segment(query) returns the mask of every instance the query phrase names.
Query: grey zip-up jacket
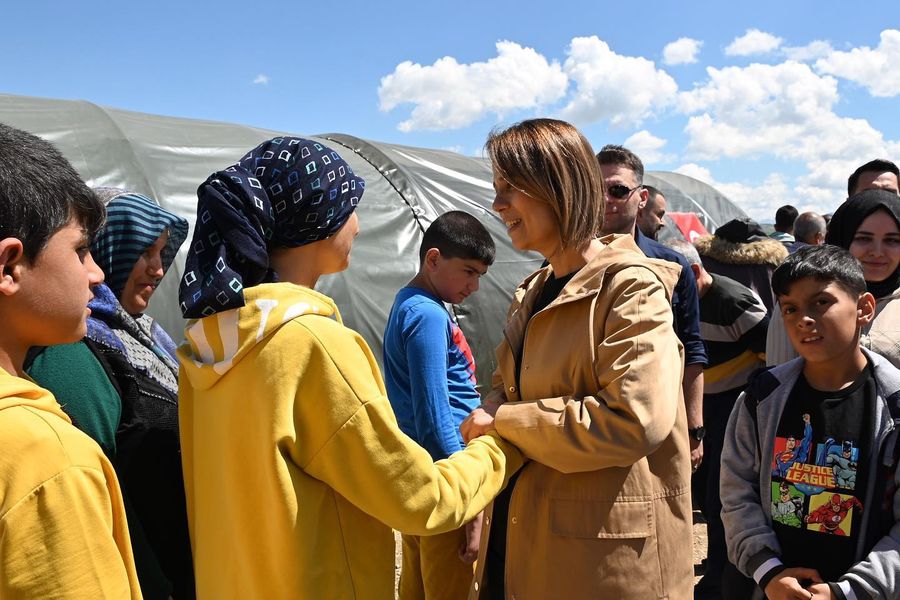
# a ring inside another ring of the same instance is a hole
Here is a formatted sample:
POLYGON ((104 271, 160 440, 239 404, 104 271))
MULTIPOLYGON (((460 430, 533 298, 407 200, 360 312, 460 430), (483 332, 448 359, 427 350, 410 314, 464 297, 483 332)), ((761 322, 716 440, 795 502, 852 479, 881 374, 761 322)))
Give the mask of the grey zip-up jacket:
MULTIPOLYGON (((754 375, 731 414, 726 433, 721 465, 720 493, 729 560, 763 587, 783 568, 780 558, 781 550, 773 529, 770 511, 771 476, 770 459, 773 455, 776 432, 784 407, 804 365, 803 358, 799 358, 754 375)), ((900 598, 900 473, 897 462, 900 421, 900 371, 884 358, 863 348, 865 354, 873 365, 877 394, 874 413, 869 421, 872 453, 863 504, 865 508, 854 564, 837 582, 829 582, 834 595, 843 600, 900 598)), ((757 597, 762 598, 762 592, 757 589, 757 597)))

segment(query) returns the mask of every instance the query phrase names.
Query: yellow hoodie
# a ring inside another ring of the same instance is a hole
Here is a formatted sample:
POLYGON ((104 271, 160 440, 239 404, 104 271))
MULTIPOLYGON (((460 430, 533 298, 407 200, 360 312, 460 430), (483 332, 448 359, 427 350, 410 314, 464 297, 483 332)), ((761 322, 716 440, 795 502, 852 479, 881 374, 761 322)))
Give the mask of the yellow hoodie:
POLYGON ((7 600, 30 598, 79 599, 93 598, 116 599, 140 599, 141 595, 134 565, 120 489, 113 468, 96 443, 72 425, 50 392, 23 378, 15 377, 0 368, 0 598, 7 600))
POLYGON ((451 457, 433 464, 429 454, 398 429, 374 356, 359 334, 343 326, 332 299, 309 289, 285 283, 260 285, 244 290, 246 306, 188 323, 187 341, 180 349, 180 420, 185 481, 199 600, 234 598, 282 598, 393 599, 394 543, 391 528, 423 536, 455 529, 479 513, 505 485, 509 475, 521 466, 522 456, 512 445, 486 435, 451 457))

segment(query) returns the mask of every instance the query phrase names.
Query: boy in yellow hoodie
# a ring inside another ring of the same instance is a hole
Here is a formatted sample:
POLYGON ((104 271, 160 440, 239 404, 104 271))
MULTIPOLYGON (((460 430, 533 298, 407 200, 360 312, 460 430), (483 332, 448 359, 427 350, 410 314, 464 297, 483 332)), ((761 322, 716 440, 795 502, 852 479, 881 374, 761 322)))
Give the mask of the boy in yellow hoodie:
POLYGON ((85 334, 91 288, 104 278, 89 252, 91 241, 104 220, 104 207, 53 145, 25 132, 0 124, 0 345, 0 567, 0 598, 74 598, 140 598, 120 490, 112 467, 97 444, 73 426, 50 392, 34 384, 24 373, 23 364, 29 347, 75 342, 85 334))
POLYGON ((211 175, 198 191, 198 219, 180 290, 181 309, 188 319, 187 341, 180 349, 180 419, 188 511, 199 598, 286 598, 393 599, 394 543, 391 528, 419 536, 456 529, 479 513, 523 462, 519 451, 496 437, 483 436, 445 460, 434 463, 428 453, 399 430, 374 357, 361 335, 343 325, 334 301, 313 289, 320 275, 344 271, 358 226, 355 210, 365 184, 336 152, 314 141, 285 137, 265 141, 233 166, 211 175))

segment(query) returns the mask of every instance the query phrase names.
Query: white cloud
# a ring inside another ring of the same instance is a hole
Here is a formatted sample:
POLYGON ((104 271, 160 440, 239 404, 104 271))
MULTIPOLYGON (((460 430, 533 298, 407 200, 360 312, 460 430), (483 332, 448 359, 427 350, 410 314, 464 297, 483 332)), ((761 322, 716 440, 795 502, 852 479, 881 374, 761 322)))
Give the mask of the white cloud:
POLYGON ((742 209, 752 218, 760 222, 773 222, 777 208, 787 203, 794 204, 794 199, 789 187, 782 174, 772 172, 761 184, 757 185, 740 182, 716 182, 714 186, 742 209))
POLYGON ((746 67, 707 68, 708 80, 690 91, 679 95, 679 105, 684 112, 691 115, 685 128, 689 136, 686 152, 690 158, 709 159, 771 155, 779 158, 800 161, 813 165, 829 159, 864 160, 876 155, 889 155, 895 144, 884 140, 883 135, 864 120, 841 117, 834 113, 833 108, 839 99, 837 82, 833 77, 817 75, 805 64, 789 61, 778 65, 753 64, 746 67))
MULTIPOLYGON (((752 217, 770 219, 778 205, 785 203, 829 213, 846 197, 846 178, 860 164, 877 156, 896 156, 900 151, 900 142, 888 140, 866 120, 840 116, 833 111, 839 100, 837 81, 832 77, 815 73, 807 64, 788 61, 777 65, 752 64, 745 67, 707 68, 708 79, 690 91, 679 94, 679 108, 690 115, 685 130, 689 137, 686 149, 687 159, 718 160, 722 158, 777 158, 805 168, 807 172, 788 181, 783 177, 768 179, 760 186, 743 183, 717 183, 716 187, 737 201, 752 217)), ((697 166, 684 165, 687 174, 697 166)))
POLYGON ((781 48, 782 53, 790 60, 801 61, 809 61, 818 59, 827 56, 834 51, 831 45, 828 41, 816 40, 804 46, 785 46, 781 48))
POLYGON ((759 222, 773 223, 777 208, 788 203, 798 207, 801 211, 812 210, 822 211, 820 205, 815 202, 800 202, 796 194, 796 189, 792 191, 783 174, 777 173, 771 173, 761 184, 755 184, 743 182, 724 182, 716 180, 708 168, 692 163, 687 163, 675 169, 675 172, 692 177, 712 186, 727 197, 751 217, 759 222))
POLYGON ((816 68, 821 72, 837 76, 857 83, 867 88, 873 96, 888 97, 900 95, 900 43, 900 30, 890 29, 881 32, 879 46, 874 49, 865 46, 853 49, 847 52, 835 51, 815 62, 816 68))
POLYGON ((657 69, 654 62, 642 57, 623 56, 613 52, 607 44, 595 36, 576 38, 572 40, 564 66, 565 71, 576 84, 576 91, 561 112, 562 118, 580 124, 588 124, 607 119, 614 125, 626 125, 637 124, 674 101, 678 88, 675 80, 664 71, 657 69))
POLYGON ((509 41, 501 41, 496 44, 497 56, 484 62, 461 64, 452 57, 444 57, 427 66, 408 61, 398 64, 393 73, 382 78, 378 91, 381 111, 389 111, 402 104, 414 103, 410 118, 399 125, 401 131, 424 129, 448 129, 465 127, 492 113, 501 117, 511 111, 538 107, 556 102, 564 97, 569 81, 557 61, 551 62, 534 50, 509 41))
POLYGON ((661 151, 667 140, 655 136, 646 130, 641 130, 632 135, 625 140, 623 145, 638 155, 641 159, 645 166, 661 162, 667 162, 674 159, 673 155, 666 154, 661 151))
POLYGON ((715 182, 709 169, 695 163, 686 163, 676 168, 674 172, 682 174, 693 178, 705 183, 712 185, 715 182))
POLYGON ((771 52, 779 48, 783 40, 769 33, 761 31, 757 29, 748 29, 744 35, 736 38, 725 49, 725 54, 729 56, 746 56, 771 52))
POLYGON ((253 79, 252 83, 256 85, 267 85, 270 80, 268 75, 263 74, 259 74, 253 79))
POLYGON ((666 45, 663 51, 663 64, 670 65, 689 64, 697 62, 697 56, 704 42, 691 38, 683 37, 666 45))

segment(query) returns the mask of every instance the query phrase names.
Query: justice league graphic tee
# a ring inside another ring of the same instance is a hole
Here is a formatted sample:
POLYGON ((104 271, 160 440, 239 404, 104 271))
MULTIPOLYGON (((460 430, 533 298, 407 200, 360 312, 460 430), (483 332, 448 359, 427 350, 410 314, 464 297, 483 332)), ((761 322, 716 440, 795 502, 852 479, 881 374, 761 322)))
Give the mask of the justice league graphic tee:
POLYGON ((816 568, 825 581, 835 581, 851 567, 865 508, 863 504, 870 454, 867 415, 872 414, 876 393, 871 364, 867 366, 849 387, 836 391, 823 391, 812 388, 802 373, 791 392, 779 422, 772 459, 771 510, 774 530, 782 548, 782 561, 786 566, 816 568))

